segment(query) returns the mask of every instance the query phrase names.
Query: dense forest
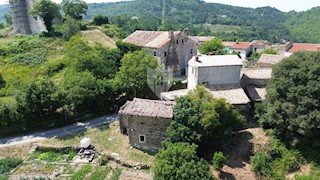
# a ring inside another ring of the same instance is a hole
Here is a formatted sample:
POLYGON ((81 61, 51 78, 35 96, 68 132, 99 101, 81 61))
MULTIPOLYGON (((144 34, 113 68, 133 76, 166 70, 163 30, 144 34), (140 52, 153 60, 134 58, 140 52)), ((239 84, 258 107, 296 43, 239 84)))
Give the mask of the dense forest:
MULTIPOLYGON (((320 12, 320 8, 314 8, 310 10, 302 12, 297 12, 293 11, 286 13, 280 11, 275 8, 269 7, 264 7, 253 9, 213 3, 207 3, 201 0, 167 0, 166 2, 164 22, 161 25, 163 5, 161 0, 136 0, 134 1, 128 1, 112 3, 96 3, 88 4, 88 10, 86 19, 93 19, 94 16, 99 14, 107 16, 112 21, 130 32, 137 29, 154 30, 167 30, 171 29, 178 30, 182 30, 188 26, 191 34, 196 35, 212 35, 217 36, 225 40, 233 40, 249 41, 256 39, 265 39, 274 42, 292 41, 299 42, 320 43, 320 33, 316 30, 320 22, 317 18, 320 12), (222 31, 215 31, 209 26, 226 25, 226 28, 222 31), (138 22, 128 22, 132 16, 138 16, 138 22), (234 30, 233 26, 239 26, 239 28, 234 30)), ((5 4, 0 7, 0 22, 4 20, 3 15, 8 9, 5 4)))

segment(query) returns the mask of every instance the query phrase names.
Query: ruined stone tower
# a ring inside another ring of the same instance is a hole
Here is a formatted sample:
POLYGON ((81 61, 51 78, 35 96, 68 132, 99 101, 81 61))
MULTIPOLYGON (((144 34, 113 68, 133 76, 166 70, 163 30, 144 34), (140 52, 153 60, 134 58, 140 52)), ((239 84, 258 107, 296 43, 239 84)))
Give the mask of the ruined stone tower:
POLYGON ((9 0, 9 5, 14 29, 17 33, 26 34, 35 34, 44 31, 46 31, 46 28, 42 19, 38 17, 38 18, 35 19, 30 13, 32 6, 32 4, 37 0, 9 0))

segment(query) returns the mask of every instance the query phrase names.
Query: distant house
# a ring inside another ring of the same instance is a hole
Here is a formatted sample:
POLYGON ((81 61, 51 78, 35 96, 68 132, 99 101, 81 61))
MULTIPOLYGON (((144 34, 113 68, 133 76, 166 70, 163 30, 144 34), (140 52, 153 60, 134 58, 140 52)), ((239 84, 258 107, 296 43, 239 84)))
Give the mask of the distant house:
POLYGON ((123 40, 125 42, 132 43, 138 46, 142 47, 148 51, 158 60, 159 64, 164 65, 167 71, 172 72, 174 76, 186 75, 187 61, 197 54, 197 50, 198 42, 193 38, 189 36, 185 33, 180 31, 142 31, 138 30, 140 31, 136 31, 123 40))
POLYGON ((268 41, 264 40, 254 40, 250 43, 251 49, 252 50, 250 51, 259 53, 261 52, 268 48, 269 48, 269 44, 268 41))
POLYGON ((240 42, 236 41, 238 42, 223 42, 224 47, 225 45, 225 50, 228 54, 232 54, 234 52, 239 53, 242 59, 246 59, 251 50, 251 46, 249 42, 240 42))
POLYGON ((260 68, 272 68, 272 66, 278 63, 284 58, 286 57, 283 55, 278 55, 266 54, 262 54, 260 58, 257 63, 257 67, 260 68))
POLYGON ((288 57, 294 53, 294 52, 301 51, 320 51, 320 44, 314 44, 298 43, 293 43, 291 47, 291 48, 288 49, 286 53, 285 51, 285 56, 288 57))
POLYGON ((174 102, 168 101, 162 101, 142 99, 135 98, 133 101, 127 101, 127 103, 120 108, 119 112, 120 130, 123 134, 127 134, 129 138, 129 143, 135 148, 152 153, 156 153, 157 151, 161 149, 161 142, 165 139, 167 127, 169 126, 171 121, 173 117, 173 108, 174 102))

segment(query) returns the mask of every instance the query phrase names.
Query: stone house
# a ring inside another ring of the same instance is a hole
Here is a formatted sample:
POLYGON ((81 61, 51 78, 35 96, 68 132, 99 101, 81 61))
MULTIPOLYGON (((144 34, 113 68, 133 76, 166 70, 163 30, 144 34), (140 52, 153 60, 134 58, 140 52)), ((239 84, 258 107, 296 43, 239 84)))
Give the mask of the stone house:
POLYGON ((131 43, 141 47, 148 51, 158 60, 159 64, 163 64, 168 72, 172 72, 174 76, 178 76, 186 74, 188 60, 192 58, 192 56, 196 55, 197 51, 198 43, 196 39, 192 37, 187 35, 187 33, 179 31, 142 31, 138 30, 133 33, 123 40, 123 42, 131 43))
POLYGON ((151 153, 155 153, 161 149, 161 143, 165 138, 167 128, 170 124, 173 117, 173 107, 175 103, 171 101, 163 101, 142 99, 134 98, 133 100, 128 102, 120 108, 119 113, 120 129, 121 133, 128 135, 130 145, 138 149, 151 153))
POLYGON ((265 99, 266 93, 266 88, 267 84, 271 78, 272 70, 271 68, 256 68, 252 69, 243 69, 242 72, 241 85, 247 95, 251 101, 252 103, 259 102, 260 102, 265 99))
POLYGON ((261 52, 268 48, 269 48, 269 44, 268 41, 264 40, 254 40, 250 43, 251 49, 252 50, 250 51, 259 53, 261 52))

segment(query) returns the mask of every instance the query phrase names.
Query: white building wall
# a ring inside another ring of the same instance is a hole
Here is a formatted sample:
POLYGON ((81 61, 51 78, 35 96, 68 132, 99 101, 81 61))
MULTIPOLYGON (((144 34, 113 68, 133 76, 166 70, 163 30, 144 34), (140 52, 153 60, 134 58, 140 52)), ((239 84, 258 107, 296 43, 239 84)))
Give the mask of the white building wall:
POLYGON ((242 59, 246 59, 247 57, 248 52, 246 50, 234 49, 230 49, 230 53, 237 52, 239 52, 242 59))
POLYGON ((198 69, 197 67, 193 67, 189 66, 188 69, 188 81, 187 88, 190 89, 194 89, 198 84, 198 69))
POLYGON ((240 82, 240 74, 241 66, 225 66, 205 67, 198 67, 196 68, 189 66, 188 77, 188 89, 193 89, 198 85, 206 85, 204 84, 211 85, 216 85, 235 84, 239 84, 240 82), (192 68, 194 68, 194 71, 192 71, 192 68))

